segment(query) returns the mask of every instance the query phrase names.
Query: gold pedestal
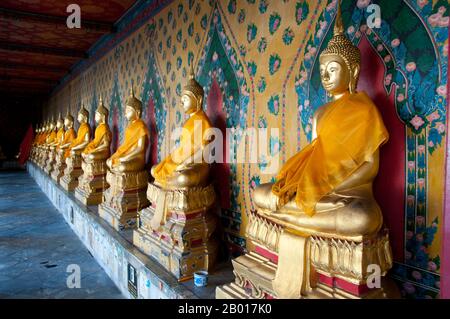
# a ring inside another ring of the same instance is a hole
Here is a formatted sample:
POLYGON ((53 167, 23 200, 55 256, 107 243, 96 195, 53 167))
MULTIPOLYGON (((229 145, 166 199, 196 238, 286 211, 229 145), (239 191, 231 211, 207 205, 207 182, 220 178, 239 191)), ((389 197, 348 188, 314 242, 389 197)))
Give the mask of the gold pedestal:
POLYGON ((52 171, 53 171, 55 162, 56 154, 56 150, 54 146, 53 146, 49 148, 48 154, 48 158, 44 168, 44 171, 49 175, 51 175, 52 171))
MULTIPOLYGON (((392 265, 392 255, 387 231, 383 230, 372 236, 363 236, 361 240, 352 240, 341 237, 314 233, 307 235, 308 245, 308 262, 311 266, 311 289, 301 297, 306 299, 327 298, 346 298, 359 299, 382 298, 400 298, 399 291, 393 282, 385 277, 381 281, 381 287, 369 288, 368 278, 371 274, 368 270, 368 265, 375 265, 379 267, 380 275, 384 277, 392 265)), ((251 214, 246 231, 247 237, 254 247, 253 251, 237 258, 232 261, 235 278, 235 282, 216 288, 216 298, 240 298, 273 299, 278 297, 273 285, 278 265, 278 243, 284 228, 256 214, 251 214)))
POLYGON ((138 212, 149 205, 146 195, 146 190, 148 182, 148 171, 121 173, 116 173, 107 170, 106 180, 110 187, 103 193, 103 203, 99 205, 99 215, 113 227, 117 230, 121 230, 129 228, 135 228, 138 214, 138 212))
POLYGON ((139 213, 139 228, 134 231, 133 244, 146 254, 154 258, 180 281, 188 280, 193 277, 193 273, 200 270, 210 271, 215 264, 218 248, 218 243, 212 236, 217 224, 216 216, 214 212, 216 196, 213 185, 185 189, 163 190, 157 186, 150 183, 147 190, 147 197, 152 205, 139 213), (167 220, 159 229, 155 229, 150 225, 160 196, 166 196, 167 220))
POLYGON ((78 186, 75 190, 75 197, 79 200, 86 205, 97 205, 103 202, 103 193, 109 186, 106 180, 106 174, 107 170, 106 159, 105 160, 91 161, 83 161, 82 166, 83 174, 79 177, 78 182, 78 186))
POLYGON ((66 167, 64 171, 64 176, 60 179, 60 184, 66 191, 73 192, 78 185, 78 179, 83 173, 81 165, 82 161, 81 155, 75 153, 66 159, 66 167))
POLYGON ((66 165, 64 155, 64 151, 59 149, 56 153, 56 160, 54 166, 54 168, 51 174, 52 179, 57 183, 59 184, 61 179, 64 174, 64 169, 65 171, 66 165))

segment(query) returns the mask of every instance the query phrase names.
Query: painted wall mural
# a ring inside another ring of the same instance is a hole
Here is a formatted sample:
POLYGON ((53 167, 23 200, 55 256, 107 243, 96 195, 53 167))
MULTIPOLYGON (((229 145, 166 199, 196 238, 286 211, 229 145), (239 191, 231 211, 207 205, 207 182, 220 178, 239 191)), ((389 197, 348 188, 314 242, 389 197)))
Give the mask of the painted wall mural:
MULTIPOLYGON (((125 21, 117 38, 108 42, 109 51, 98 44, 91 59, 80 65, 78 71, 54 92, 45 109, 46 116, 56 115, 69 109, 74 115, 81 102, 93 113, 101 95, 110 110, 110 121, 114 135, 113 150, 120 142, 124 128, 123 104, 132 85, 143 103, 143 117, 152 132, 149 163, 154 164, 170 151, 170 133, 184 121, 184 114, 179 104, 179 96, 192 64, 205 92, 205 109, 219 128, 234 128, 233 143, 226 144, 226 152, 232 161, 216 169, 228 179, 216 186, 222 189, 226 187, 220 202, 225 235, 232 251, 239 253, 245 245, 244 232, 248 214, 253 209, 252 192, 257 185, 274 179, 274 174, 267 174, 267 166, 271 159, 279 158, 280 165, 311 141, 311 118, 316 109, 328 100, 320 82, 317 57, 330 39, 336 10, 336 1, 290 0, 277 1, 259 0, 174 0, 161 7, 153 17, 142 7, 125 21), (267 155, 258 159, 258 163, 249 163, 251 142, 239 129, 258 128, 280 128, 279 134, 270 136, 267 155), (236 163, 237 148, 242 142, 245 147, 245 163, 236 163)), ((379 176, 376 181, 375 192, 390 231, 396 264, 391 275, 397 280, 405 298, 437 298, 439 294, 444 182, 444 173, 447 103, 449 4, 444 0, 344 0, 342 9, 347 34, 362 51, 362 67, 359 89, 367 92, 379 107, 391 136, 390 141, 382 150, 379 176), (381 8, 381 27, 372 29, 367 26, 369 14, 367 7, 374 2, 381 8)))

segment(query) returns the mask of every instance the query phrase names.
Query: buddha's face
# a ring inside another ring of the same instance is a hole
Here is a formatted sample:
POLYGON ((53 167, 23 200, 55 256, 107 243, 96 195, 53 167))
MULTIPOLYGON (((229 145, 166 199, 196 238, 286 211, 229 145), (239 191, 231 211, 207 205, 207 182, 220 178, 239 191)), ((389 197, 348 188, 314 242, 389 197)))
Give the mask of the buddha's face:
POLYGON ((72 128, 73 124, 73 123, 70 119, 66 118, 64 122, 65 128, 68 129, 72 128))
POLYGON ((189 114, 196 110, 197 108, 197 102, 195 98, 190 94, 186 93, 184 93, 181 98, 181 104, 185 113, 189 114))
POLYGON ((127 105, 125 109, 125 117, 126 117, 128 121, 133 121, 139 118, 139 114, 138 114, 136 109, 134 107, 127 105))
POLYGON ((349 91, 349 87, 351 76, 350 70, 347 67, 344 61, 341 57, 337 56, 324 56, 320 58, 320 69, 321 81, 323 86, 327 92, 334 96, 344 93, 349 91))
POLYGON ((57 123, 57 128, 58 130, 62 128, 63 124, 63 121, 62 120, 58 120, 57 123))
POLYGON ((105 115, 98 112, 95 112, 95 122, 98 124, 105 123, 106 121, 106 117, 105 115))

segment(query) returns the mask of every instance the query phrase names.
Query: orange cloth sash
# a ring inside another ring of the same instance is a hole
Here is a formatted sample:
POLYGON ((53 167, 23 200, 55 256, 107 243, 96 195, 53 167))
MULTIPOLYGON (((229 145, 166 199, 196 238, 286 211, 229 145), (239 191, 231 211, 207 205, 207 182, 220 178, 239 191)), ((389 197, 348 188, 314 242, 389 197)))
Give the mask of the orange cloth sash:
POLYGON ((77 146, 81 144, 85 141, 85 135, 90 133, 90 126, 86 123, 82 123, 79 128, 77 133, 77 137, 72 142, 70 146, 70 148, 76 147, 77 146))
POLYGON ((317 202, 352 175, 364 162, 368 160, 378 148, 388 140, 389 135, 378 109, 364 92, 353 94, 347 94, 339 99, 328 104, 317 125, 317 138, 310 144, 287 161, 279 173, 276 181, 272 188, 272 192, 280 198, 280 205, 284 205, 295 196, 296 205, 303 209, 307 215, 312 216, 315 212, 315 206, 317 202))
POLYGON ((191 117, 185 122, 180 140, 180 146, 177 148, 168 156, 155 167, 154 172, 155 178, 159 183, 164 184, 167 179, 183 161, 192 157, 196 149, 201 146, 200 143, 204 146, 207 142, 204 138, 206 130, 212 127, 212 126, 207 116, 202 109, 189 116, 191 117), (195 134, 199 133, 201 133, 201 138, 195 138, 195 134))
POLYGON ((56 133, 55 131, 51 131, 51 132, 48 136, 46 140, 46 143, 49 144, 54 142, 56 138, 56 133))
POLYGON ((64 138, 64 128, 60 128, 57 133, 56 136, 57 146, 56 144, 56 149, 59 149, 59 147, 62 142, 64 138))
MULTIPOLYGON (((65 131, 64 136, 64 138, 61 144, 64 145, 70 143, 76 138, 76 134, 74 129, 72 128, 68 129, 70 130, 65 131)), ((67 158, 70 154, 70 146, 65 150, 64 154, 64 158, 67 158)))
POLYGON ((134 146, 138 143, 139 139, 146 136, 148 142, 150 134, 146 125, 141 119, 138 119, 128 125, 125 131, 124 141, 117 150, 110 158, 113 166, 117 165, 120 158, 132 150, 134 146))
POLYGON ((94 138, 86 147, 83 152, 84 154, 88 154, 92 153, 92 151, 98 147, 103 140, 103 139, 106 135, 110 141, 111 139, 111 132, 107 124, 102 123, 96 128, 94 138))
POLYGON ((49 133, 45 132, 43 133, 42 133, 40 137, 39 144, 40 145, 44 144, 47 138, 48 134, 49 133))
POLYGON ((71 155, 70 154, 71 149, 81 144, 85 141, 85 135, 90 133, 90 126, 86 123, 82 123, 79 128, 77 134, 76 138, 73 140, 72 141, 70 145, 66 150, 65 158, 66 156, 66 158, 71 155))

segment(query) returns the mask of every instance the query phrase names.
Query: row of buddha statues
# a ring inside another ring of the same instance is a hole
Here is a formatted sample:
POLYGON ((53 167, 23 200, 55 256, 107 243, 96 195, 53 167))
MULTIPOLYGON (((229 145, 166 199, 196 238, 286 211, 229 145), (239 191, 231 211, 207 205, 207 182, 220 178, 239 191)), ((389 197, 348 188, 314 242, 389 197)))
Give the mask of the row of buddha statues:
MULTIPOLYGON (((274 183, 261 184, 253 191, 253 201, 257 209, 248 213, 246 229, 247 253, 232 260, 235 281, 216 288, 216 298, 376 298, 398 296, 384 276, 393 264, 388 232, 383 222, 383 215, 372 193, 372 183, 378 172, 380 147, 388 140, 388 134, 378 109, 365 93, 356 91, 361 62, 360 51, 345 35, 338 5, 333 37, 320 55, 320 74, 323 85, 331 100, 314 113, 312 142, 288 160, 279 172, 274 183), (370 266, 375 266, 383 279, 381 285, 370 285, 370 266)), ((74 191, 76 198, 86 205, 98 205, 98 215, 117 230, 133 229, 133 244, 146 254, 154 258, 181 281, 192 278, 194 272, 200 270, 212 271, 217 258, 219 241, 214 234, 218 223, 218 198, 220 194, 210 174, 212 164, 192 159, 212 140, 201 137, 200 141, 194 141, 194 132, 198 122, 202 124, 202 134, 213 126, 202 108, 204 93, 192 70, 189 79, 181 94, 181 105, 189 117, 183 126, 184 130, 177 148, 147 172, 145 156, 149 144, 149 130, 141 118, 142 104, 131 91, 124 110, 128 122, 122 143, 114 154, 110 154, 111 132, 108 123, 108 110, 101 100, 95 113, 96 129, 92 140, 88 123, 89 113, 82 107, 78 114, 79 130, 74 132, 72 115, 38 128, 31 159, 67 191, 74 191)))

